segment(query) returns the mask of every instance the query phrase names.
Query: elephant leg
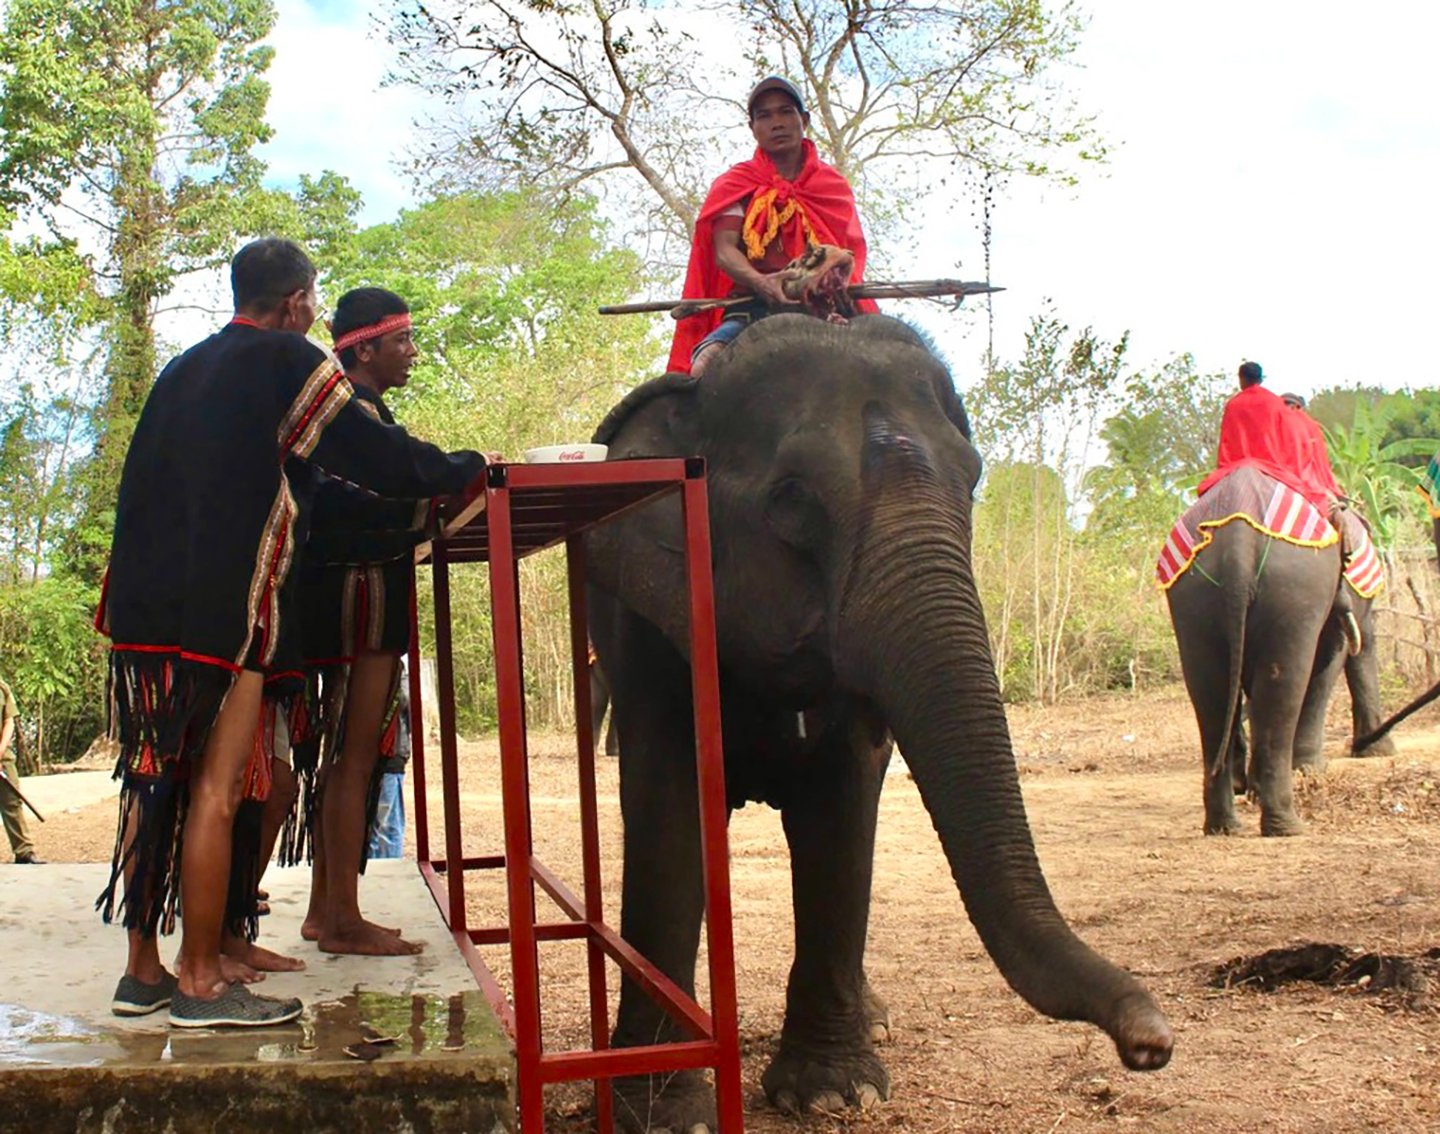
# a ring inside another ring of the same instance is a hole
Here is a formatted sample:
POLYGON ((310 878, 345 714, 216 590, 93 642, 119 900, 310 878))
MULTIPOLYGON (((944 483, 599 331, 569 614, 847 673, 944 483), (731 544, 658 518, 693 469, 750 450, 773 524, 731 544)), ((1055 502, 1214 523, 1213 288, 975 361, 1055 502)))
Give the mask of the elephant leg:
MULTIPOLYGON (((620 765, 620 792, 624 831, 621 936, 658 967, 688 995, 694 996, 696 959, 704 910, 704 894, 698 825, 698 800, 688 666, 653 629, 631 618, 625 628, 623 664, 610 673, 614 708, 627 741, 620 765)), ((614 1081, 615 1114, 626 1131, 716 1129, 714 1091, 699 1071, 680 1072, 621 1078, 614 1081)), ((640 1046, 683 1038, 671 1019, 628 975, 623 977, 613 1047, 640 1046)))
MULTIPOLYGON (((1364 647, 1359 655, 1345 658, 1345 675, 1351 699, 1352 717, 1352 739, 1365 735, 1381 724, 1385 718, 1379 687, 1378 660, 1373 629, 1373 616, 1367 608, 1360 619, 1364 635, 1364 647)), ((1393 738, 1387 735, 1354 755, 1365 757, 1394 755, 1396 750, 1393 738)))
POLYGON ((1240 730, 1241 703, 1235 703, 1232 730, 1228 736, 1225 731, 1225 720, 1231 709, 1227 666, 1228 648, 1222 635, 1200 637, 1198 633, 1179 638, 1183 674, 1196 716, 1201 745, 1204 809, 1204 833, 1209 834, 1236 834, 1241 828, 1234 801, 1236 776, 1243 777, 1244 753, 1234 749, 1235 736, 1240 730), (1212 765, 1223 742, 1227 754, 1223 765, 1212 773, 1212 765))
POLYGON ((1242 696, 1241 710, 1235 714, 1229 753, 1230 776, 1233 794, 1243 796, 1248 790, 1248 766, 1249 748, 1246 731, 1246 723, 1249 711, 1247 703, 1242 696))
MULTIPOLYGON (((591 707, 592 739, 598 746, 602 734, 601 730, 610 704, 611 694, 609 685, 598 663, 592 663, 589 669, 591 707)), ((615 722, 613 711, 609 719, 609 724, 604 734, 603 752, 607 756, 617 755, 618 749, 615 738, 615 722)))
POLYGON ((883 1007, 868 989, 863 964, 869 909, 875 832, 884 761, 866 729, 846 720, 832 725, 817 751, 805 759, 817 769, 786 802, 781 815, 791 854, 796 950, 787 988, 786 1012, 778 1051, 761 1080, 771 1102, 786 1111, 836 1111, 849 1104, 863 1107, 889 1096, 889 1074, 873 1049, 872 1014, 883 1007))
POLYGON ((1308 684, 1304 676, 1280 662, 1265 660, 1256 664, 1251 693, 1252 788, 1261 806, 1261 834, 1265 836, 1289 836, 1303 833, 1304 826, 1294 807, 1292 764, 1297 722, 1308 684))
POLYGON ((1344 634, 1336 617, 1330 617, 1321 631, 1313 669, 1300 711, 1295 734, 1292 762, 1294 768, 1318 772, 1327 767, 1324 752, 1324 728, 1327 709, 1341 670, 1345 667, 1348 652, 1344 634))

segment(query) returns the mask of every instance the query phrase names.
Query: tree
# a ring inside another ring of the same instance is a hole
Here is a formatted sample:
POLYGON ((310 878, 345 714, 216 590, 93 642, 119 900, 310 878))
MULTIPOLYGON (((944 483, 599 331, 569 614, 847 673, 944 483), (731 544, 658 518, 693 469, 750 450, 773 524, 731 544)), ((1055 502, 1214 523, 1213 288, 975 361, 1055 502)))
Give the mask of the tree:
POLYGON ((1004 472, 1005 491, 996 494, 993 509, 988 481, 982 483, 981 505, 976 509, 978 544, 981 521, 995 525, 999 535, 985 553, 977 553, 977 579, 992 575, 1004 586, 998 604, 990 601, 992 646, 998 658, 1006 659, 1012 641, 1029 641, 1029 695, 1051 702, 1069 685, 1066 649, 1080 567, 1080 531, 1073 496, 1088 466, 1095 433, 1113 396, 1128 345, 1128 333, 1112 344, 1097 338, 1089 327, 1076 334, 1054 314, 1032 318, 1022 362, 992 370, 968 396, 971 415, 981 452, 1004 472), (1016 489, 1017 470, 1028 471, 1031 483, 1028 502, 1016 489), (983 574, 979 562, 988 555, 992 560, 983 574))
POLYGON ((1099 436, 1107 448, 1106 461, 1087 471, 1084 484, 1092 507, 1086 530, 1100 535, 1143 534, 1155 538, 1192 502, 1195 486, 1215 465, 1220 420, 1226 400, 1233 391, 1233 382, 1223 374, 1197 375, 1192 356, 1181 355, 1151 375, 1136 374, 1127 379, 1122 406, 1100 426, 1099 436))
POLYGON ((272 133, 264 118, 269 86, 261 78, 273 54, 262 42, 275 21, 271 0, 10 0, 0 41, 0 203, 19 224, 45 231, 59 248, 97 250, 71 259, 86 270, 78 290, 103 304, 105 383, 91 423, 94 451, 84 488, 86 516, 76 544, 88 574, 95 574, 108 541, 114 494, 125 449, 157 366, 154 316, 185 274, 223 264, 240 234, 294 229, 299 214, 283 194, 261 187, 262 164, 250 151, 272 133))
POLYGON ((744 94, 757 75, 785 69, 803 90, 821 149, 853 183, 872 231, 881 228, 929 190, 917 179, 916 167, 1023 174, 1069 176, 1069 162, 1104 156, 1091 122, 1077 111, 1055 79, 1077 46, 1084 22, 1072 4, 1025 0, 937 0, 915 5, 878 0, 741 0, 703 5, 686 31, 677 9, 641 0, 596 0, 580 5, 541 0, 489 0, 477 5, 395 0, 389 35, 401 52, 395 77, 450 100, 457 115, 431 135, 419 168, 444 187, 529 183, 564 193, 582 185, 605 194, 642 188, 647 207, 638 207, 643 231, 687 239, 717 153, 743 152, 744 94), (723 53, 732 43, 748 78, 723 53))
MULTIPOLYGON (((599 316, 593 298, 607 290, 622 295, 637 288, 642 264, 633 252, 610 245, 593 201, 576 195, 554 211, 524 192, 443 196, 339 242, 327 253, 323 290, 332 301, 353 285, 384 286, 405 297, 412 310, 421 358, 406 388, 386 397, 400 421, 414 433, 444 446, 499 450, 514 461, 529 446, 587 439, 606 412, 636 381, 648 376, 657 348, 644 321, 599 316)), ((565 722, 571 715, 563 564, 539 557, 525 561, 527 677, 532 681, 529 709, 536 726, 565 722)), ((493 681, 488 614, 477 572, 457 572, 452 597, 452 620, 463 727, 474 729, 493 723, 493 681)))

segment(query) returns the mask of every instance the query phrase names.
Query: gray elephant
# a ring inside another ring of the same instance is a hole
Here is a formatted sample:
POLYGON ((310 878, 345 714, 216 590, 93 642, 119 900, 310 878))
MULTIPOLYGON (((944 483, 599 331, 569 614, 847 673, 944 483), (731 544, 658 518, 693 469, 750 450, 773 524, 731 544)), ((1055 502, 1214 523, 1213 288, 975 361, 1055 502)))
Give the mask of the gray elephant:
POLYGON ((589 678, 591 713, 591 733, 596 745, 598 755, 601 751, 607 757, 618 756, 618 742, 614 714, 610 712, 608 724, 603 733, 604 740, 601 746, 602 725, 605 725, 611 696, 609 682, 598 659, 592 659, 589 665, 589 678))
POLYGON ((1166 592, 1185 680, 1200 729, 1204 772, 1204 830, 1208 835, 1239 832, 1233 794, 1248 789, 1254 792, 1261 806, 1261 832, 1265 835, 1297 835, 1304 827, 1294 809, 1292 767, 1323 768, 1323 733, 1326 708, 1342 667, 1350 684, 1354 733, 1360 737, 1381 720, 1372 603, 1342 589, 1340 544, 1322 548, 1301 547, 1263 534, 1241 521, 1215 529, 1212 541, 1166 592), (1251 735, 1248 768, 1240 718, 1242 696, 1247 704, 1251 735))
MULTIPOLYGON (((869 315, 839 327, 800 315, 777 315, 753 325, 698 381, 673 374, 638 387, 611 413, 596 435, 614 458, 700 454, 707 458, 727 788, 731 808, 760 800, 780 809, 791 858, 796 942, 779 1047, 762 1079, 769 1100, 786 1110, 863 1104, 888 1095, 888 1074, 873 1049, 872 1033, 889 1022, 863 968, 878 803, 893 731, 936 828, 968 914, 1004 977, 1034 1008, 1055 1018, 1091 1021, 1110 1034, 1126 1067, 1153 1070, 1168 1062, 1173 1040, 1165 1018, 1139 983, 1082 944, 1057 912, 1035 856, 970 559, 972 496, 982 466, 949 374, 916 333, 897 320, 869 315)), ((622 934, 688 992, 692 990, 704 901, 699 855, 681 527, 678 503, 653 506, 591 533, 588 548, 592 637, 611 684, 618 726, 624 841, 622 934)), ((684 1131, 714 1122, 713 1096, 697 1074, 618 1081, 619 1113, 633 1126, 684 1131)), ((612 1042, 630 1047, 675 1034, 667 1018, 627 979, 612 1042)))

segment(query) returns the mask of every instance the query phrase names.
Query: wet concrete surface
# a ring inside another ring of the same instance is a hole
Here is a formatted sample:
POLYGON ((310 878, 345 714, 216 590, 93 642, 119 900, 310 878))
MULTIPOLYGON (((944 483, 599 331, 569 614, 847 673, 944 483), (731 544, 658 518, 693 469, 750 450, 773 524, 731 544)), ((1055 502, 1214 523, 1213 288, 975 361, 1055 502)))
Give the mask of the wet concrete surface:
MULTIPOLYGON (((308 868, 272 869, 265 880, 273 913, 262 920, 261 944, 307 960, 304 972, 270 975, 255 991, 303 1000, 307 1011, 293 1024, 269 1029, 184 1031, 168 1027, 164 1010, 132 1021, 112 1016, 109 1005, 126 956, 123 930, 103 924, 93 907, 109 869, 96 864, 0 868, 0 1130, 50 1131, 209 1130, 223 1115, 225 1131, 346 1130, 489 1131, 510 1125, 514 1063, 512 1047, 457 952, 413 861, 373 862, 361 882, 361 904, 370 917, 426 944, 419 956, 397 958, 329 957, 298 937, 308 893, 308 868), (356 1047, 378 1037, 392 1042, 356 1047)), ((179 938, 162 939, 162 958, 170 963, 179 938)))

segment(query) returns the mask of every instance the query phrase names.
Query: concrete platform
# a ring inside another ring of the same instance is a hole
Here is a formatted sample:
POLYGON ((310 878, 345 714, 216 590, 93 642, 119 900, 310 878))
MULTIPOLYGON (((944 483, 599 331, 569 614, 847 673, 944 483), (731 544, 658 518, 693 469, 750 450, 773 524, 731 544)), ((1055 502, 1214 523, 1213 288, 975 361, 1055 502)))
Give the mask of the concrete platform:
MULTIPOLYGON (((362 908, 378 923, 400 927, 427 948, 416 958, 327 957, 298 937, 308 891, 308 868, 272 869, 266 876, 273 913, 262 921, 262 944, 307 959, 306 972, 270 975, 256 991, 303 998, 307 1012, 294 1025, 250 1031, 182 1031, 167 1027, 164 1012, 129 1022, 110 1015, 109 1004, 126 956, 123 930, 102 924, 92 906, 109 873, 101 864, 0 867, 0 1130, 24 1130, 28 1134, 125 1134, 132 1131, 220 1131, 224 1134, 282 1134, 294 1130, 356 1134, 399 1131, 489 1134, 514 1128, 514 1050, 455 948, 413 861, 373 862, 361 882, 362 908), (367 1027, 399 1041, 370 1063, 347 1056, 342 1049, 360 1042, 367 1027)), ((162 957, 170 963, 179 938, 162 940, 162 957)))

